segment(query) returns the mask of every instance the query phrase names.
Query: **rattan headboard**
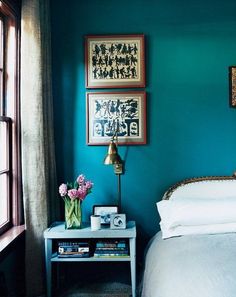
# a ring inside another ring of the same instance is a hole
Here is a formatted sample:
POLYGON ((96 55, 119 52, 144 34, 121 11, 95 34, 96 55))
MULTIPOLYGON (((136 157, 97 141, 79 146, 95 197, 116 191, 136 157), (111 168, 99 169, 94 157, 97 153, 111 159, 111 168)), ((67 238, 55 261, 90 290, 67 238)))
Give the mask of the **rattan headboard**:
POLYGON ((207 181, 236 181, 236 172, 231 176, 211 176, 203 177, 191 178, 183 180, 182 181, 175 184, 168 189, 165 193, 163 197, 163 200, 169 200, 172 194, 179 188, 191 183, 195 183, 207 181))

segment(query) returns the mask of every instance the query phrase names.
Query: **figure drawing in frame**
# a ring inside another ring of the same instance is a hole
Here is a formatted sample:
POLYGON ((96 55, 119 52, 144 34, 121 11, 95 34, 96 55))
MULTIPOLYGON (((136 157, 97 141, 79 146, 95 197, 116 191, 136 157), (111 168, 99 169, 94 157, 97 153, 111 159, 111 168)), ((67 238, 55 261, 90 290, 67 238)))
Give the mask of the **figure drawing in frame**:
POLYGON ((139 72, 138 65, 137 63, 139 54, 137 44, 133 43, 125 44, 127 43, 100 43, 94 42, 92 45, 92 57, 93 65, 92 63, 93 80, 104 80, 119 79, 123 80, 131 78, 133 79, 137 79, 139 72))
POLYGON ((125 86, 126 84, 135 85, 143 84, 144 77, 143 52, 143 38, 135 38, 127 39, 129 38, 99 38, 89 39, 88 49, 88 80, 92 87, 98 87, 102 86, 109 87, 109 85, 125 86))

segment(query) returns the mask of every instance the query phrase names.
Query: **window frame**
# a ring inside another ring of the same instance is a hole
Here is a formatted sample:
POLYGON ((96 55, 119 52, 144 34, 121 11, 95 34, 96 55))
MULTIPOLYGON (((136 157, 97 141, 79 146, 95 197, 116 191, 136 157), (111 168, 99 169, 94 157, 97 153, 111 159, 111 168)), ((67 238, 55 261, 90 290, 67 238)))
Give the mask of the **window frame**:
POLYGON ((12 169, 11 158, 12 152, 11 154, 12 143, 11 145, 12 120, 10 117, 2 116, 0 116, 0 122, 2 122, 6 123, 6 137, 7 135, 6 144, 6 154, 7 158, 6 163, 6 168, 2 170, 0 170, 0 175, 2 175, 6 174, 7 176, 7 195, 9 198, 7 202, 8 206, 7 212, 8 214, 8 220, 1 226, 0 224, 0 234, 7 230, 11 227, 12 209, 12 201, 11 188, 10 190, 12 180, 11 173, 12 169))
POLYGON ((7 62, 8 62, 7 50, 6 45, 2 45, 4 49, 3 54, 3 94, 0 105, 1 109, 0 110, 0 121, 7 123, 8 135, 9 135, 8 144, 9 145, 8 154, 9 158, 8 163, 8 169, 1 171, 0 174, 8 173, 9 184, 8 189, 9 200, 8 204, 9 208, 9 221, 6 221, 5 224, 0 226, 0 236, 13 227, 21 225, 23 222, 22 197, 21 174, 21 159, 20 136, 20 62, 20 8, 19 1, 9 0, 2 0, 0 3, 0 14, 3 21, 3 26, 5 29, 3 38, 4 38, 7 45, 8 40, 7 31, 13 23, 14 25, 14 37, 13 39, 15 44, 14 51, 14 77, 13 81, 14 95, 13 102, 9 116, 7 113, 7 103, 4 103, 4 98, 8 98, 9 89, 7 89, 7 85, 6 74, 8 70, 7 62))

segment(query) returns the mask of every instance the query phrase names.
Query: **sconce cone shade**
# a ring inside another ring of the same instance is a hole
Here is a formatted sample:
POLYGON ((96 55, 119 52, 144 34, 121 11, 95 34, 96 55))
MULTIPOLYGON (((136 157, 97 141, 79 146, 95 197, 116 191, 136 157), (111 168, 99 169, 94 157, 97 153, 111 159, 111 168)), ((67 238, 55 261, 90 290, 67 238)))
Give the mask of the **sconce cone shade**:
POLYGON ((121 164, 122 162, 121 158, 118 153, 116 144, 115 144, 113 140, 112 140, 109 145, 108 150, 108 152, 104 160, 104 164, 107 165, 117 164, 121 164))

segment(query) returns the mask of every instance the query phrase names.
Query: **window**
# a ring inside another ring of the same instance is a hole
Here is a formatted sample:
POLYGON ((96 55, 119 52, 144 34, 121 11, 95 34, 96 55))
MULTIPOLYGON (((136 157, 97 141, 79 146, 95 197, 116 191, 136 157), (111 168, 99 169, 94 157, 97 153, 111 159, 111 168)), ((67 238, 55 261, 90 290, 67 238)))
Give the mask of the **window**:
POLYGON ((9 1, 0 1, 0 234, 13 226, 19 225, 21 220, 20 203, 20 198, 21 194, 20 187, 20 129, 19 104, 19 28, 20 20, 18 11, 18 7, 16 7, 16 2, 7 0, 9 1))

